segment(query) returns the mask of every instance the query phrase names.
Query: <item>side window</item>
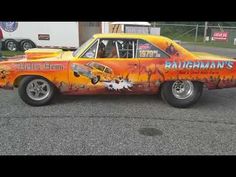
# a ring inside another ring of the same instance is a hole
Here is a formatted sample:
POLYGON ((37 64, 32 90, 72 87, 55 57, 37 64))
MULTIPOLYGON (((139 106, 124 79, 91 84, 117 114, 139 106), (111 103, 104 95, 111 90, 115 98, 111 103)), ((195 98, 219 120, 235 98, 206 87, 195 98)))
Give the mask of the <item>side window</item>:
POLYGON ((134 58, 135 56, 136 44, 136 40, 125 39, 123 40, 117 40, 117 46, 119 54, 119 58, 134 58))
POLYGON ((97 58, 118 58, 118 55, 116 45, 116 40, 110 39, 100 39, 98 51, 97 58))
POLYGON ((137 57, 138 58, 169 58, 169 56, 165 53, 159 49, 148 42, 143 40, 139 40, 138 42, 137 57))
POLYGON ((100 39, 99 46, 97 54, 97 58, 133 58, 135 57, 136 45, 136 40, 126 39, 100 39))
POLYGON ((96 58, 96 53, 97 49, 98 41, 94 43, 86 52, 82 57, 83 58, 96 58))

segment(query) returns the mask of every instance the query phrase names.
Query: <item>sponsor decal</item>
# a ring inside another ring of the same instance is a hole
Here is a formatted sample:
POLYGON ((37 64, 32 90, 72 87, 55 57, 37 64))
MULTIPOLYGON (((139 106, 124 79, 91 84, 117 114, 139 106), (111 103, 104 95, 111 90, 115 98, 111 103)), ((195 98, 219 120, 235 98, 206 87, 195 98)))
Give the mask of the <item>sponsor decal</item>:
POLYGON ((1 26, 4 31, 9 32, 13 32, 17 29, 18 25, 18 22, 14 22, 11 21, 7 22, 1 22, 1 26))
POLYGON ((92 52, 88 52, 87 54, 86 52, 86 57, 88 58, 92 58, 96 55, 92 52))
POLYGON ((39 70, 56 71, 65 69, 64 68, 63 65, 59 64, 43 63, 44 64, 34 63, 18 63, 20 64, 16 64, 16 69, 21 70, 28 71, 26 70, 30 71, 39 70))
POLYGON ((139 57, 142 58, 159 58, 160 56, 160 52, 159 54, 158 50, 140 50, 139 53, 139 57))
POLYGON ((146 50, 151 48, 151 45, 147 43, 139 45, 139 50, 146 50))
POLYGON ((214 32, 212 38, 212 40, 226 41, 228 38, 228 32, 214 32))
POLYGON ((205 62, 201 61, 190 61, 178 62, 174 62, 166 61, 165 64, 165 68, 168 69, 224 69, 222 68, 232 69, 234 64, 233 61, 209 61, 205 62))

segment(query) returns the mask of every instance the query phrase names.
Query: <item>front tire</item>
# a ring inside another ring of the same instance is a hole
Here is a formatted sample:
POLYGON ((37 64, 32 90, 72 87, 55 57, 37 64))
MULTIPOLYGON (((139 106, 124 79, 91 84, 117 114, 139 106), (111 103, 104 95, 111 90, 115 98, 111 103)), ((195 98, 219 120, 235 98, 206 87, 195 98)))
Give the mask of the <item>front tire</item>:
POLYGON ((32 106, 41 106, 49 104, 53 98, 53 97, 55 93, 55 88, 53 84, 49 81, 44 78, 36 76, 27 76, 21 80, 18 91, 19 95, 24 102, 32 106))
POLYGON ((185 108, 189 107, 193 105, 198 101, 202 94, 203 88, 203 84, 200 82, 195 82, 189 81, 187 80, 183 81, 177 80, 179 81, 173 81, 167 82, 162 85, 161 91, 161 95, 164 101, 171 105, 171 106, 179 108, 185 108))

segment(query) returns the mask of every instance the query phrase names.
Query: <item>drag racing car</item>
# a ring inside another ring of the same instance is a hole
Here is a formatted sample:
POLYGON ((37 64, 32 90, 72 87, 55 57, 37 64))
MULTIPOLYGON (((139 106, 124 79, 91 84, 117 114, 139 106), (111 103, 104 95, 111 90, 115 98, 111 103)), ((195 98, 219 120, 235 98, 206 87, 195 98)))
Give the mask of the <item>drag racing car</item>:
POLYGON ((236 67, 235 60, 226 57, 218 56, 206 53, 200 53, 190 52, 172 40, 167 37, 142 34, 116 34, 97 34, 92 37, 75 51, 63 51, 59 49, 32 49, 25 51, 25 55, 20 57, 10 58, 0 62, 0 70, 1 74, 0 81, 0 88, 5 89, 11 89, 18 88, 19 95, 25 103, 34 106, 42 106, 50 103, 54 96, 56 91, 65 94, 75 95, 94 94, 156 94, 160 92, 162 97, 166 102, 175 107, 185 108, 194 105, 200 98, 203 91, 203 87, 210 89, 216 89, 236 87, 236 67))

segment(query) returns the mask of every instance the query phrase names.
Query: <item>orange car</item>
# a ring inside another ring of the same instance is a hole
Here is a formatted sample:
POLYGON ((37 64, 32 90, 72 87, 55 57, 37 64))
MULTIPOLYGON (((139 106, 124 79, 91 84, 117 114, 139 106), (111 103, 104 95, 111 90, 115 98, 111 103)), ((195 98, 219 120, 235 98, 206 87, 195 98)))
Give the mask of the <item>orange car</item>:
POLYGON ((79 95, 86 94, 156 94, 160 91, 163 99, 172 106, 179 107, 187 107, 192 105, 198 101, 202 93, 204 86, 210 89, 214 89, 236 87, 236 68, 234 59, 225 58, 205 53, 194 53, 188 51, 170 39, 161 36, 130 34, 96 34, 74 52, 66 52, 56 49, 31 49, 25 52, 25 56, 11 58, 5 61, 0 62, 0 88, 11 89, 18 88, 19 95, 23 101, 30 105, 37 106, 48 104, 52 99, 56 90, 66 94, 75 94, 79 95), (102 46, 102 51, 99 47, 102 46))

